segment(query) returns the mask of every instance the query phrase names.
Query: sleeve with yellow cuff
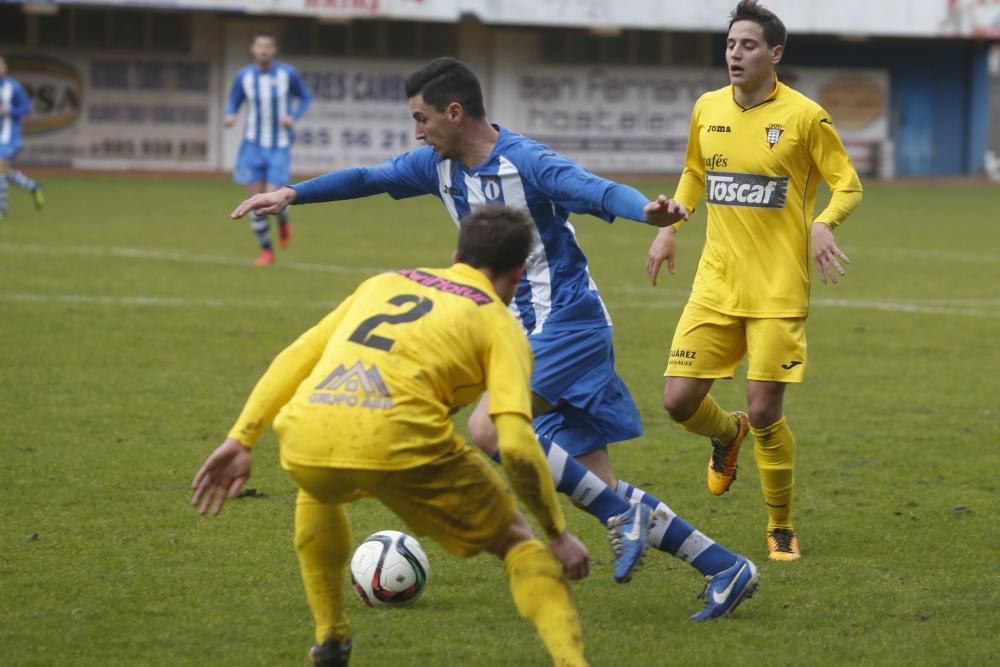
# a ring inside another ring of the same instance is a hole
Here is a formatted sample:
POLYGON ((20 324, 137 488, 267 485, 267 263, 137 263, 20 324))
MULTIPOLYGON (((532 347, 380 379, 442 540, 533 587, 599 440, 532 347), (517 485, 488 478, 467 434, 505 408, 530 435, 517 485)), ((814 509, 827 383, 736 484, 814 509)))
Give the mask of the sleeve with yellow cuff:
POLYGON ((353 297, 350 297, 316 325, 304 333, 294 342, 278 354, 252 391, 239 417, 230 431, 228 436, 251 448, 270 424, 283 406, 291 399, 301 382, 306 379, 321 357, 332 333, 343 318, 353 297))
POLYGON ((543 451, 536 439, 530 419, 521 414, 505 413, 494 416, 502 464, 515 492, 538 522, 543 531, 550 537, 562 534, 566 528, 566 521, 557 500, 557 495, 543 451))
POLYGON ((492 339, 486 353, 484 363, 489 401, 488 409, 497 429, 501 461, 514 490, 548 536, 559 535, 566 529, 566 522, 561 510, 546 459, 532 428, 530 377, 532 372, 533 358, 527 339, 521 327, 506 310, 499 310, 490 327, 492 339))
POLYGON ((813 120, 811 130, 808 135, 808 147, 812 160, 831 191, 832 195, 829 204, 813 221, 828 225, 832 230, 845 220, 861 201, 863 188, 848 154, 827 113, 821 108, 813 120))

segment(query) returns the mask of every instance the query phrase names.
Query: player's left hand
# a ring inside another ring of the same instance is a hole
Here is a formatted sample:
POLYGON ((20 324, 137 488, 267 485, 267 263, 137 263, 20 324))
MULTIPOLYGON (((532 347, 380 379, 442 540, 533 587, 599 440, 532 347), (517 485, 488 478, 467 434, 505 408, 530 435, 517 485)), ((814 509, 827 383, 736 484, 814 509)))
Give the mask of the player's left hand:
POLYGON ((292 129, 295 123, 295 119, 289 115, 282 115, 281 122, 282 126, 287 129, 292 129))
POLYGON ((838 282, 837 277, 847 275, 839 260, 843 260, 846 265, 850 262, 849 258, 841 251, 835 242, 833 233, 829 226, 820 222, 814 222, 811 226, 811 244, 812 252, 821 280, 825 285, 829 279, 834 285, 838 282))
POLYGON ((659 273, 663 263, 667 262, 668 269, 671 274, 676 273, 675 258, 675 228, 670 225, 661 229, 653 241, 648 252, 646 269, 652 285, 656 286, 659 273))
POLYGON ((235 497, 250 476, 252 463, 251 451, 234 438, 227 438, 206 460, 196 474, 192 482, 194 494, 190 505, 197 507, 200 514, 204 515, 211 504, 215 516, 221 512, 226 499, 235 497))

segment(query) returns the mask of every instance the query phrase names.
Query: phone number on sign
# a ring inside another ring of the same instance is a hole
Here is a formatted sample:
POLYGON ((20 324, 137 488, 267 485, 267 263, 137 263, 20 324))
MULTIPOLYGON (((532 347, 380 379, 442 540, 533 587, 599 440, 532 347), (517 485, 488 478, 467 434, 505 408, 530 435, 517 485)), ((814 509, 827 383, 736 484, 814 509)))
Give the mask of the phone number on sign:
POLYGON ((377 148, 385 150, 406 150, 412 147, 410 132, 401 130, 385 129, 378 130, 354 129, 335 130, 311 128, 298 130, 296 138, 299 145, 326 148, 336 146, 344 148, 377 148))

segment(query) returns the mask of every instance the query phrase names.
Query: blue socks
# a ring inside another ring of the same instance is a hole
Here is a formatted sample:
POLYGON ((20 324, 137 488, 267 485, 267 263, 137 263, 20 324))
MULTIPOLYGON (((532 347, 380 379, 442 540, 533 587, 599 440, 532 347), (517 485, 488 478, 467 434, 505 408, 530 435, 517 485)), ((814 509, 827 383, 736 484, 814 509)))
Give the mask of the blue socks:
POLYGON ((267 216, 262 216, 252 213, 250 223, 251 228, 255 235, 262 250, 272 250, 269 222, 267 216))
POLYGON ((650 494, 620 479, 617 483, 617 493, 629 501, 638 501, 652 508, 655 515, 655 524, 650 530, 648 540, 650 546, 673 555, 690 564, 705 576, 712 576, 732 566, 736 561, 736 555, 704 535, 678 516, 664 503, 650 494))
MULTIPOLYGON (((557 491, 568 496, 586 511, 596 517, 606 526, 609 519, 630 510, 629 502, 610 488, 598 477, 581 464, 565 450, 545 435, 538 438, 546 455, 548 465, 557 491)), ((500 454, 497 450, 491 457, 495 462, 500 462, 500 454)))

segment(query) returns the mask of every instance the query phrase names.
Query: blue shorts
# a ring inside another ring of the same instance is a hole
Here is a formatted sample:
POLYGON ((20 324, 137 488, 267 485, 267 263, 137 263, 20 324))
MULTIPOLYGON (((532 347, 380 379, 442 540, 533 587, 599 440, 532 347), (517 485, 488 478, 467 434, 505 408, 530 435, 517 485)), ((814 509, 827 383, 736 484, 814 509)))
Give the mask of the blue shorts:
POLYGON ((21 149, 21 144, 4 144, 0 146, 0 160, 12 160, 21 149))
POLYGON ((615 370, 611 327, 577 331, 545 331, 529 338, 535 359, 531 390, 557 408, 536 418, 533 425, 538 435, 552 438, 572 455, 579 456, 604 447, 611 443, 635 438, 643 433, 641 419, 630 392, 615 370))
POLYGON ((234 171, 234 181, 243 185, 249 185, 260 182, 283 186, 291 183, 290 166, 290 148, 266 149, 254 143, 244 140, 240 147, 234 171))

